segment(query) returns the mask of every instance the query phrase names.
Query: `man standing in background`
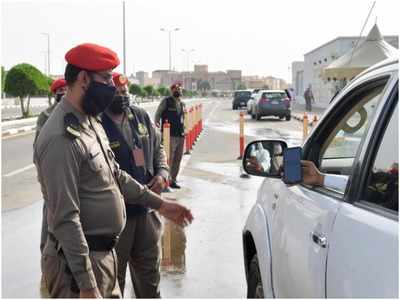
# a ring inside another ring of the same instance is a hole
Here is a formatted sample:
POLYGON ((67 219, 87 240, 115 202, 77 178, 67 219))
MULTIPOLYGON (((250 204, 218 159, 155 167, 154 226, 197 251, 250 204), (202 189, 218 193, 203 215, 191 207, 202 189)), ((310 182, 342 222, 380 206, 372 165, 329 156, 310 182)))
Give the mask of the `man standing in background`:
POLYGON ((180 189, 180 187, 177 183, 177 178, 179 171, 183 153, 184 143, 184 112, 185 104, 181 101, 182 91, 182 87, 181 83, 177 82, 170 87, 172 95, 163 99, 158 106, 155 116, 155 122, 158 127, 163 125, 166 120, 170 123, 170 154, 169 159, 171 178, 170 188, 180 189))

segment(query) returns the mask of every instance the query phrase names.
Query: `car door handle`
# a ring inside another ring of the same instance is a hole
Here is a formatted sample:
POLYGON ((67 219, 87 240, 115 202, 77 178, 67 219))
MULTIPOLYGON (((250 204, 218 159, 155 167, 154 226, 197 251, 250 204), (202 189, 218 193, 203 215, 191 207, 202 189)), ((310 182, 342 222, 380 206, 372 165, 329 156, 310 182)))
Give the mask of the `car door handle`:
POLYGON ((327 240, 326 236, 323 235, 318 233, 313 232, 312 234, 312 238, 313 242, 320 246, 320 247, 325 248, 326 248, 327 244, 327 240))
POLYGON ((277 200, 279 200, 279 196, 275 193, 274 194, 274 199, 272 203, 272 209, 275 210, 277 206, 277 200))

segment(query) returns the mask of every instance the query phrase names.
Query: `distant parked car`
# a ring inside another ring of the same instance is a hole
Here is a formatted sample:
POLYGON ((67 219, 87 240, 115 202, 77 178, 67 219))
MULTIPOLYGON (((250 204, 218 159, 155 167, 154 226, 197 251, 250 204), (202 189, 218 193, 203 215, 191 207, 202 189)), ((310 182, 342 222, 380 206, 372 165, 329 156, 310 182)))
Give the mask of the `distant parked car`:
POLYGON ((251 96, 251 91, 247 90, 240 90, 234 92, 234 95, 232 103, 232 109, 235 110, 241 107, 246 107, 247 105, 247 103, 251 96))
POLYGON ((291 118, 291 102, 285 91, 281 90, 261 90, 257 95, 255 102, 252 108, 251 114, 253 119, 260 120, 264 116, 276 116, 281 119, 285 118, 289 122, 291 118))

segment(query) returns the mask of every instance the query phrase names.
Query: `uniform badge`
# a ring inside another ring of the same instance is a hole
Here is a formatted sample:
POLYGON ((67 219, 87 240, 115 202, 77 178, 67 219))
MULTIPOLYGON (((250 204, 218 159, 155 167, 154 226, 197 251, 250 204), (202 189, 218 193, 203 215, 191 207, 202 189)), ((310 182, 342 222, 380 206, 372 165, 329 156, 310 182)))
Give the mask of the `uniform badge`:
POLYGON ((110 142, 110 148, 113 149, 120 147, 120 142, 118 141, 113 141, 115 142, 110 142))
POLYGON ((143 123, 139 123, 138 128, 139 134, 143 136, 148 135, 148 132, 146 127, 143 123))
POLYGON ((80 124, 78 118, 72 113, 67 113, 64 117, 64 126, 67 136, 69 136, 71 138, 75 138, 80 137, 81 133, 80 132, 80 124))

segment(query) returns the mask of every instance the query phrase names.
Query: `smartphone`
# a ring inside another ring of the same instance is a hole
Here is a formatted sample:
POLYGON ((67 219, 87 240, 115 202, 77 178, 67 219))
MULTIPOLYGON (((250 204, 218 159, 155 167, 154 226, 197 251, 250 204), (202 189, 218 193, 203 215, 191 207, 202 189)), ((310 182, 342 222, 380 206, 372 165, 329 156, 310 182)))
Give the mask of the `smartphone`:
POLYGON ((302 170, 301 166, 302 148, 300 147, 293 147, 289 148, 284 149, 284 172, 283 181, 288 184, 293 184, 302 182, 302 170))

